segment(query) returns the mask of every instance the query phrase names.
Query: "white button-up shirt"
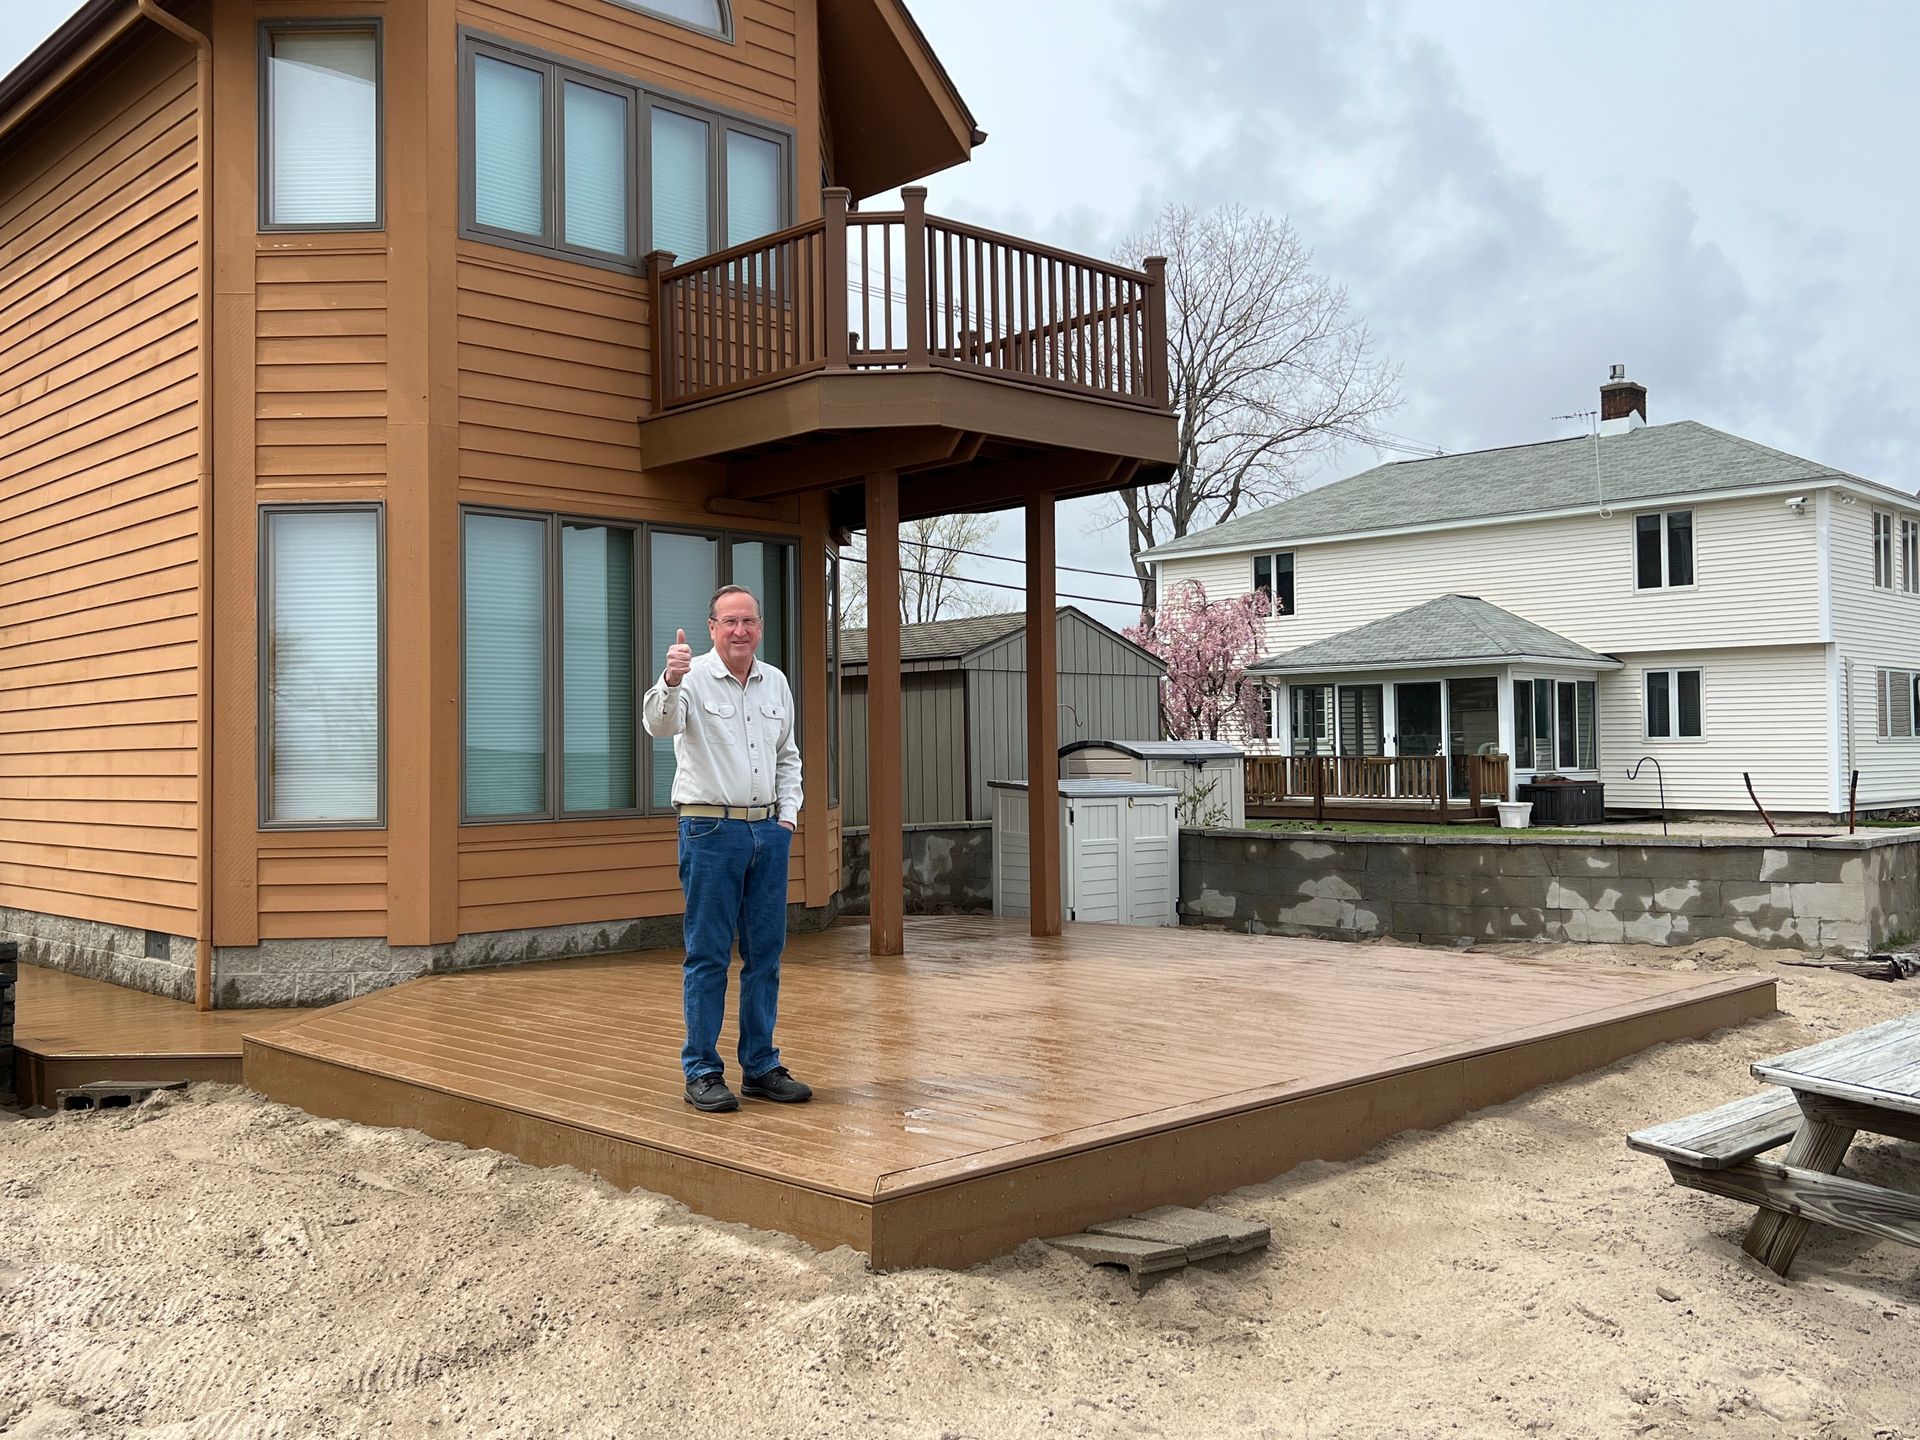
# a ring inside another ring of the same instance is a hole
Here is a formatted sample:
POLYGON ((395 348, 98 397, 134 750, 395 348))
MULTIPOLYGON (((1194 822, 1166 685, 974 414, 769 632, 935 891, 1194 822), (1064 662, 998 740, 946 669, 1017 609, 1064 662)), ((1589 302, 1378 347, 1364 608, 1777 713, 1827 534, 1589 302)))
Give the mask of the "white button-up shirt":
POLYGON ((793 824, 802 803, 802 759, 794 739, 795 707, 788 681, 781 671, 755 658, 745 684, 732 675, 715 649, 696 657, 678 687, 666 685, 664 671, 643 699, 643 726, 651 736, 673 738, 676 772, 671 794, 673 804, 776 805, 776 819, 793 824))

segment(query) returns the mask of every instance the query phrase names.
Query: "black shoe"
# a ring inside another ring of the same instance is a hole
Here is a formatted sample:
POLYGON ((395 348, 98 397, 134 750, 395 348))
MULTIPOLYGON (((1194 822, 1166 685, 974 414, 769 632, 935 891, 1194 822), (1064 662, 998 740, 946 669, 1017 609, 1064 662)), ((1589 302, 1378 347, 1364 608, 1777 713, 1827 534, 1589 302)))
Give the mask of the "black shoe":
POLYGON ((783 1065, 756 1077, 745 1079, 741 1092, 750 1098, 765 1099, 780 1103, 804 1103, 812 1098, 813 1093, 809 1086, 793 1078, 783 1065))
POLYGON ((685 1090, 685 1098, 687 1102, 703 1112, 715 1113, 737 1111, 740 1105, 739 1100, 729 1088, 720 1074, 715 1073, 698 1076, 688 1081, 685 1090))

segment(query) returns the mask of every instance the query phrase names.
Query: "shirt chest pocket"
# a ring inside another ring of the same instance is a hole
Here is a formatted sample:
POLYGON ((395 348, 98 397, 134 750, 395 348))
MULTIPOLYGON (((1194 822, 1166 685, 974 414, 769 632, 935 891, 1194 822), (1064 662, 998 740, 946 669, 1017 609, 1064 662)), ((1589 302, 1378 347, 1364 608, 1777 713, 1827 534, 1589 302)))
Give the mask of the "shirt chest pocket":
POLYGON ((787 732, 789 721, 787 709, 783 705, 773 704, 759 706, 759 717, 765 728, 765 738, 772 742, 777 743, 783 740, 787 732))
POLYGON ((701 705, 707 717, 707 722, 704 728, 708 735, 721 744, 732 746, 740 743, 736 707, 728 701, 702 700, 701 705))

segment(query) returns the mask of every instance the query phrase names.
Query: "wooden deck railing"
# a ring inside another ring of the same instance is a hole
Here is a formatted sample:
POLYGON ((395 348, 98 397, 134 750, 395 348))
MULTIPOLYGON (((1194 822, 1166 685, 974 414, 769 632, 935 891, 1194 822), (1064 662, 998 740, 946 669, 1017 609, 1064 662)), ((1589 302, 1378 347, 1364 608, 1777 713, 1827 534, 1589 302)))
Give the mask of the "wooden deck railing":
POLYGON ((1251 809, 1313 805, 1316 815, 1323 813, 1328 802, 1397 803, 1399 807, 1432 807, 1443 820, 1454 804, 1465 805, 1475 816, 1483 813, 1487 801, 1507 799, 1511 777, 1509 757, 1497 754, 1457 756, 1248 756, 1245 771, 1246 805, 1251 809), (1466 798, 1455 800, 1454 789, 1465 788, 1466 798), (1460 788, 1452 783, 1456 773, 1465 784, 1460 788))
POLYGON ((1169 408, 1164 259, 1135 270, 925 214, 925 189, 909 186, 902 212, 850 213, 845 189, 826 190, 823 217, 680 266, 665 251, 652 254, 655 407, 662 411, 818 370, 953 369, 1155 409, 1169 408))

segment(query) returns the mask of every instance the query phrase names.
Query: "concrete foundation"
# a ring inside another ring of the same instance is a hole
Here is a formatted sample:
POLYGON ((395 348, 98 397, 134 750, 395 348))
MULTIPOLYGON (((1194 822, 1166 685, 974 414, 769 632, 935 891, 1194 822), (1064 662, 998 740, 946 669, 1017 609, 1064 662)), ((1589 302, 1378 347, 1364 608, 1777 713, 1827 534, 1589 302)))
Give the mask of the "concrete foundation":
POLYGON ((1254 932, 1353 938, 1591 941, 1679 945, 1721 936, 1769 947, 1849 953, 1909 940, 1920 930, 1920 843, 1909 837, 1706 839, 1317 835, 1186 829, 1181 836, 1182 921, 1254 932))
POLYGON ((0 939, 17 942, 21 961, 180 1000, 192 1000, 196 944, 192 938, 0 906, 0 939))

